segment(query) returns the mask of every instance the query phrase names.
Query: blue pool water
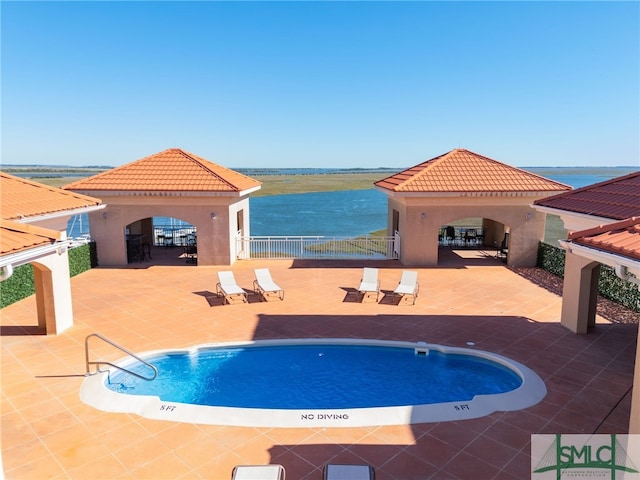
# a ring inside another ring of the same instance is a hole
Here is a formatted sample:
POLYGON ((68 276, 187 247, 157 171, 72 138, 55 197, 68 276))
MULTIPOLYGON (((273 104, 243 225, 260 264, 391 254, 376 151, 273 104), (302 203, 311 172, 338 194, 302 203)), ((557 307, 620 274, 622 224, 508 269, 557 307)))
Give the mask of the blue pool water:
MULTIPOLYGON (((163 401, 201 405, 269 409, 336 409, 414 405, 470 400, 477 395, 499 394, 517 389, 522 383, 522 378, 513 370, 496 362, 472 355, 446 353, 430 350, 428 355, 417 355, 413 348, 360 345, 293 345, 205 348, 190 352, 163 353, 144 359, 158 367, 158 377, 152 381, 139 380, 123 372, 112 373, 107 384, 108 389, 124 394, 157 396, 163 401)), ((148 368, 139 363, 126 366, 145 375, 149 374, 148 368)))

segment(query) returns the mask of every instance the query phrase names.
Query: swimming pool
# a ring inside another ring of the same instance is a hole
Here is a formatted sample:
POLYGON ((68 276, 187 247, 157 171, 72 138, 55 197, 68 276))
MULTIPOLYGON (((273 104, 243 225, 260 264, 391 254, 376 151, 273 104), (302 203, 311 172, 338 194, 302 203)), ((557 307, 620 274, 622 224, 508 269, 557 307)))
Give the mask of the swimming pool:
MULTIPOLYGON (((481 417, 499 410, 516 410, 534 405, 544 397, 546 390, 541 379, 527 367, 504 357, 489 352, 421 343, 344 339, 292 339, 203 345, 186 350, 149 352, 140 356, 159 368, 158 378, 150 382, 139 380, 123 372, 102 373, 86 379, 81 390, 82 401, 102 410, 135 413, 150 418, 197 423, 252 426, 288 427, 301 426, 357 426, 407 424, 481 417)), ((117 363, 135 371, 144 367, 131 359, 117 363)))

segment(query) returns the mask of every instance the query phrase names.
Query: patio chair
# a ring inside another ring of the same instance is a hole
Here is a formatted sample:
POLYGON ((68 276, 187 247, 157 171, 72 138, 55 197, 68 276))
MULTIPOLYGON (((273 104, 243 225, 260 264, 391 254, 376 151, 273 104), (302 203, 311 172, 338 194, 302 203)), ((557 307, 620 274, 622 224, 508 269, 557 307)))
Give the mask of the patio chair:
POLYGON ((270 272, 268 268, 262 268, 260 269, 254 269, 255 276, 256 278, 253 283, 255 292, 261 295, 263 299, 267 301, 272 296, 277 296, 280 300, 284 300, 284 290, 273 281, 270 272))
POLYGON ((281 465, 271 464, 269 465, 237 465, 232 471, 232 480, 285 480, 285 468, 281 465))
POLYGON ((244 289, 237 284, 232 271, 221 271, 217 273, 219 281, 216 286, 216 292, 219 297, 222 296, 227 303, 232 303, 232 300, 239 297, 246 303, 248 301, 247 294, 244 289))
POLYGON ((184 251, 184 255, 187 264, 196 264, 197 262, 197 246, 193 245, 187 245, 183 247, 184 251))
POLYGON ((402 272, 402 275, 398 285, 395 289, 393 293, 397 295, 401 296, 401 301, 405 299, 405 297, 411 296, 414 304, 419 292, 419 284, 417 280, 418 273, 414 271, 408 271, 406 270, 402 272))
POLYGON ((364 267, 363 274, 358 290, 362 295, 362 300, 370 296, 375 293, 376 297, 376 301, 378 301, 380 290, 380 283, 378 277, 378 269, 374 268, 364 267))
POLYGON ((463 239, 466 246, 472 245, 476 245, 477 241, 477 237, 476 230, 474 229, 467 229, 464 233, 463 239))
POLYGON ((369 465, 349 465, 329 464, 324 467, 323 476, 323 480, 375 480, 375 473, 373 467, 369 465))

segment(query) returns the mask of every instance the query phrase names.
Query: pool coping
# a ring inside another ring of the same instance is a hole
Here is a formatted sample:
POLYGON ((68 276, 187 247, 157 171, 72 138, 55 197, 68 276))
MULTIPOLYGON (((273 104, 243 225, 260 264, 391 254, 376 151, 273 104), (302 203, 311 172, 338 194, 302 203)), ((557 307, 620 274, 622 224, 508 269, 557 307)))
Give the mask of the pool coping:
MULTIPOLYGON (((506 393, 475 396, 472 400, 407 406, 309 410, 290 410, 206 406, 163 401, 156 396, 141 396, 122 394, 109 389, 104 385, 109 372, 105 371, 87 377, 80 387, 80 397, 83 402, 101 411, 137 414, 145 418, 169 421, 213 425, 283 428, 312 427, 358 427, 412 424, 462 420, 482 417, 498 411, 514 411, 530 407, 541 401, 547 393, 545 384, 537 374, 523 364, 498 354, 471 348, 453 347, 422 342, 343 338, 292 338, 266 340, 213 343, 203 344, 183 349, 166 349, 150 351, 139 354, 143 358, 157 354, 191 352, 199 349, 265 345, 346 345, 385 346, 438 351, 442 353, 474 355, 500 364, 515 371, 522 379, 522 384, 516 389, 506 393)), ((124 366, 132 360, 129 356, 114 363, 124 366)))

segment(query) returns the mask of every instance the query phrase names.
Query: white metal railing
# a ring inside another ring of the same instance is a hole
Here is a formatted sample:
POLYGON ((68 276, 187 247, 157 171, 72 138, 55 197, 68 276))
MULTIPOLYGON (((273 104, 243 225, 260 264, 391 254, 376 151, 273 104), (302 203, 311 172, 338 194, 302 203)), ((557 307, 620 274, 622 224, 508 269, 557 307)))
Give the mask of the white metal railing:
POLYGON ((152 241, 154 246, 183 246, 192 245, 195 243, 196 233, 196 228, 192 226, 177 226, 173 227, 169 226, 155 226, 154 224, 152 241))
POLYGON ((281 259, 296 258, 319 259, 393 259, 399 257, 399 235, 389 237, 372 236, 352 237, 316 236, 260 236, 238 237, 236 246, 237 258, 250 259, 281 259))

